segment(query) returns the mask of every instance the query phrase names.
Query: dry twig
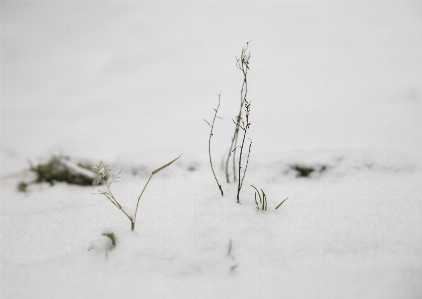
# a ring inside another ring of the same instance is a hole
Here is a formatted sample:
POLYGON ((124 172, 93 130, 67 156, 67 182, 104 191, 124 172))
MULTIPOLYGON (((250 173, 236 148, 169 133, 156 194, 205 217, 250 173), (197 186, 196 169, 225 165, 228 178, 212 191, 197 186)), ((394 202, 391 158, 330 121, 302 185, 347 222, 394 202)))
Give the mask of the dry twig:
POLYGON ((224 196, 224 194, 221 186, 219 183, 214 170, 212 162, 211 149, 211 139, 213 135, 213 130, 215 122, 215 120, 218 116, 217 115, 220 104, 221 92, 218 95, 218 104, 216 109, 214 109, 215 112, 213 120, 211 125, 207 120, 204 119, 206 123, 210 126, 209 146, 209 157, 211 169, 214 176, 216 182, 220 191, 222 196, 224 196))

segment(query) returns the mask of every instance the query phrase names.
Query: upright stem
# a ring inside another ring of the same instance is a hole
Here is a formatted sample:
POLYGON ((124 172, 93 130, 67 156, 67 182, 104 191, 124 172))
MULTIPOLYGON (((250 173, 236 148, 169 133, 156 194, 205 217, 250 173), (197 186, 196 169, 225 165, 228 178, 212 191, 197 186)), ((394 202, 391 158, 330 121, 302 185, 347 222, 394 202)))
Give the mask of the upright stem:
POLYGON ((153 171, 152 172, 140 195, 139 195, 135 211, 133 218, 131 221, 131 230, 133 231, 135 227, 137 212, 140 200, 149 182, 153 176, 153 175, 157 173, 163 169, 169 166, 177 160, 183 155, 181 154, 180 156, 166 164, 157 169, 153 171))
MULTIPOLYGON (((249 119, 250 109, 250 103, 247 99, 248 88, 247 75, 249 68, 249 62, 250 54, 246 53, 247 49, 247 45, 246 48, 243 48, 241 57, 238 61, 238 67, 242 72, 244 76, 244 79, 241 92, 242 99, 242 103, 240 115, 244 106, 245 110, 245 123, 242 119, 242 126, 239 125, 241 120, 239 117, 237 125, 237 129, 241 128, 243 131, 243 135, 242 142, 240 147, 240 151, 238 165, 238 182, 237 203, 240 203, 240 193, 243 183, 246 172, 249 159, 249 154, 248 155, 245 169, 243 173, 243 177, 241 177, 242 163, 243 152, 245 140, 246 139, 247 131, 250 125, 249 119)), ((235 154, 232 158, 235 159, 235 154)), ((250 146, 249 148, 249 152, 250 154, 250 146)), ((236 152, 236 147, 234 151, 236 152)), ((237 136, 236 139, 237 142, 237 136)))
POLYGON ((215 111, 214 117, 211 125, 209 126, 211 127, 209 141, 209 159, 211 168, 216 182, 220 191, 222 196, 224 196, 224 194, 221 186, 219 183, 214 170, 212 162, 211 153, 211 139, 213 135, 213 129, 216 117, 217 117, 218 110, 220 105, 220 100, 221 94, 222 93, 218 94, 218 105, 216 109, 214 109, 215 111))
POLYGON ((143 194, 149 182, 154 174, 155 173, 152 173, 149 178, 142 191, 139 197, 138 198, 138 199, 134 215, 132 220, 131 229, 133 232, 135 225, 136 217, 139 204, 141 197, 143 194))
POLYGON ((242 83, 242 87, 240 97, 241 97, 239 113, 236 120, 236 124, 234 133, 231 142, 229 153, 227 157, 225 168, 226 172, 226 177, 227 183, 230 183, 229 174, 228 167, 229 169, 229 161, 233 153, 232 161, 233 163, 233 177, 234 181, 241 178, 236 178, 236 160, 237 146, 239 131, 239 127, 242 120, 242 109, 243 109, 248 90, 247 85, 247 74, 249 67, 248 68, 250 53, 248 56, 246 52, 247 52, 249 41, 246 45, 242 50, 241 57, 237 61, 236 65, 242 72, 244 76, 244 79, 242 83))

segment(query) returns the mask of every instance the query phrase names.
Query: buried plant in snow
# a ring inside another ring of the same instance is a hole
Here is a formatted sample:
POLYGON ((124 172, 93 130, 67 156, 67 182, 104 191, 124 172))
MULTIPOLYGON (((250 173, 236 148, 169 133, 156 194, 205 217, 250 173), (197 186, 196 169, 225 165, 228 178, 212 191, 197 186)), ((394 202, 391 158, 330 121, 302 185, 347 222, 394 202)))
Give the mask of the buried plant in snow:
POLYGON ((91 243, 90 248, 89 246, 88 251, 92 251, 101 252, 105 253, 105 257, 107 260, 108 256, 108 253, 113 250, 116 246, 117 244, 117 240, 115 234, 112 232, 105 232, 101 234, 102 237, 97 239, 91 243))
POLYGON ((312 176, 313 174, 318 175, 320 175, 327 170, 328 167, 325 165, 308 166, 303 164, 292 164, 294 165, 290 165, 290 169, 295 171, 296 173, 296 177, 303 177, 308 178, 312 176))
MULTIPOLYGON (((267 211, 267 201, 266 196, 263 190, 261 189, 262 196, 259 191, 255 186, 251 185, 255 190, 255 201, 257 208, 257 210, 266 211, 267 211), (258 203, 257 196, 258 195, 259 202, 258 203)), ((285 198, 281 203, 277 205, 275 209, 277 210, 288 198, 285 198)))
POLYGON ((266 211, 267 209, 267 203, 266 196, 263 190, 261 188, 262 196, 261 195, 258 190, 255 186, 251 185, 255 190, 255 194, 254 196, 256 205, 258 210, 266 211), (257 199, 257 195, 258 195, 259 201, 258 203, 257 199))
POLYGON ((152 177, 160 171, 169 166, 174 162, 182 156, 180 156, 166 164, 158 168, 152 172, 141 193, 138 198, 136 207, 133 216, 132 216, 126 211, 124 209, 121 205, 117 200, 112 192, 110 187, 113 182, 118 182, 115 180, 121 178, 119 177, 120 171, 117 175, 113 175, 111 181, 109 182, 106 181, 108 171, 112 171, 106 166, 102 165, 102 161, 99 165, 92 166, 92 170, 94 171, 97 176, 95 183, 96 184, 104 183, 108 190, 104 191, 99 190, 98 194, 103 195, 114 205, 128 218, 131 223, 131 230, 133 231, 135 227, 136 219, 137 212, 140 200, 148 184, 152 177))
POLYGON ((34 184, 47 182, 52 186, 58 182, 62 182, 74 185, 87 186, 92 185, 95 178, 95 175, 83 165, 74 163, 69 157, 61 155, 56 156, 52 156, 47 162, 34 165, 29 160, 30 170, 37 175, 35 179, 29 182, 25 182, 23 181, 18 183, 17 188, 19 191, 24 192, 28 191, 29 185, 34 184))

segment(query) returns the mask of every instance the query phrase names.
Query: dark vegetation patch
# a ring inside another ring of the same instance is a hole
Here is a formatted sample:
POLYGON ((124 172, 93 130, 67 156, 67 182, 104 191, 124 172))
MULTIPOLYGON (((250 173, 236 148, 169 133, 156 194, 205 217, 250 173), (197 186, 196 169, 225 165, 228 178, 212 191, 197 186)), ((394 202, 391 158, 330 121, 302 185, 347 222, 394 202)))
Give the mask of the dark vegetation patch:
POLYGON ((65 182, 69 184, 81 185, 84 186, 89 185, 93 185, 92 177, 89 177, 84 174, 70 168, 65 164, 63 162, 64 158, 53 157, 51 160, 44 164, 32 165, 30 166, 31 171, 35 172, 37 176, 35 182, 39 183, 43 182, 47 182, 51 185, 54 185, 55 182, 65 182))
POLYGON ((115 233, 103 233, 102 235, 107 237, 111 240, 112 244, 113 249, 116 245, 116 238, 114 234, 115 233))
POLYGON ((296 175, 296 177, 302 177, 307 178, 318 175, 318 176, 325 172, 328 168, 326 165, 321 165, 309 166, 302 164, 294 164, 289 166, 291 170, 295 171, 296 175))
POLYGON ((30 170, 36 174, 36 178, 32 181, 28 182, 20 182, 17 187, 18 191, 25 192, 30 184, 46 182, 53 186, 56 182, 63 182, 76 185, 85 186, 94 185, 95 174, 90 169, 91 167, 88 163, 82 164, 73 163, 68 157, 62 156, 52 156, 47 162, 34 165, 30 161, 30 170))

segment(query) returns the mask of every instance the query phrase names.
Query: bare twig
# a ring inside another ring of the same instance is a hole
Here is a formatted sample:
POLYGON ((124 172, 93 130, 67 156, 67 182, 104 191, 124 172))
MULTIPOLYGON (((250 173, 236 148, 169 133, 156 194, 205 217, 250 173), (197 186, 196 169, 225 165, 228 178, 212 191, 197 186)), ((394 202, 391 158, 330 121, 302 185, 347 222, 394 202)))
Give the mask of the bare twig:
POLYGON ((245 97, 245 101, 246 121, 246 125, 244 130, 242 142, 240 147, 240 151, 238 165, 238 186, 237 199, 237 203, 240 203, 240 193, 243 183, 244 178, 246 173, 247 167, 249 161, 249 157, 252 143, 252 140, 249 146, 249 150, 246 162, 246 166, 245 169, 243 173, 243 177, 241 179, 241 174, 242 162, 243 152, 245 140, 247 134, 247 130, 248 130, 250 125, 249 121, 250 109, 250 101, 249 103, 245 97))
POLYGON ((235 181, 237 180, 236 175, 236 151, 238 139, 239 129, 239 123, 243 122, 242 117, 242 111, 244 106, 244 102, 247 96, 248 89, 247 74, 249 68, 249 64, 250 52, 248 55, 247 53, 249 41, 246 43, 246 47, 242 47, 242 52, 240 58, 236 58, 236 65, 242 72, 244 76, 244 81, 243 79, 242 85, 240 97, 241 97, 239 112, 238 116, 236 118, 236 124, 233 136, 231 142, 229 153, 226 162, 226 179, 228 183, 230 182, 229 173, 229 161, 233 152, 233 180, 235 181))
POLYGON ((210 126, 211 127, 210 131, 209 142, 209 159, 212 172, 214 176, 216 182, 220 191, 222 196, 224 196, 224 194, 221 186, 219 183, 214 170, 212 162, 211 149, 211 139, 213 135, 213 130, 218 111, 220 105, 221 91, 219 95, 218 93, 218 104, 216 109, 214 109, 215 112, 213 120, 211 125, 205 120, 210 126))
MULTIPOLYGON (((241 189, 243 185, 243 181, 246 173, 249 161, 250 152, 251 152, 252 141, 251 139, 249 146, 248 154, 247 156, 246 165, 244 170, 242 179, 240 180, 239 181, 240 185, 240 189, 239 190, 241 189)), ((240 171, 239 174, 240 176, 240 171)))
POLYGON ((243 47, 240 58, 236 58, 236 66, 242 71, 243 77, 241 92, 241 99, 239 113, 235 120, 231 119, 235 125, 235 128, 226 162, 226 178, 227 182, 230 182, 229 173, 229 163, 231 156, 233 163, 233 179, 238 181, 237 203, 240 203, 240 192, 243 184, 249 160, 251 150, 252 140, 249 146, 249 151, 246 159, 246 165, 242 175, 242 163, 244 146, 247 132, 251 124, 249 120, 251 103, 247 98, 248 92, 248 83, 247 76, 249 68, 250 51, 248 54, 248 48, 249 42, 247 42, 245 47, 243 47), (240 146, 237 145, 239 137, 239 130, 243 131, 242 141, 240 146), (237 171, 236 172, 236 165, 237 151, 238 147, 240 147, 240 152, 238 156, 237 171))

